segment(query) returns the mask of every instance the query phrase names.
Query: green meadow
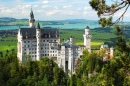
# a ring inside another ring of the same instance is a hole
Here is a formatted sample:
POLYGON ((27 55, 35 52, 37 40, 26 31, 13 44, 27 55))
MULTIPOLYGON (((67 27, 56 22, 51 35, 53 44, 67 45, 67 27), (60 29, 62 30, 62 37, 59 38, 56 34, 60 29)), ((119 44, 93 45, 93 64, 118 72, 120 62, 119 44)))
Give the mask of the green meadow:
POLYGON ((9 51, 8 54, 9 53, 13 52, 10 50, 15 49, 16 52, 17 48, 17 38, 15 37, 5 37, 7 38, 3 38, 1 42, 0 40, 0 51, 2 51, 4 55, 7 53, 7 50, 9 51))
MULTIPOLYGON (((114 30, 112 29, 103 29, 99 28, 101 29, 95 29, 90 31, 90 33, 92 36, 91 43, 91 47, 94 48, 99 48, 101 44, 103 44, 105 42, 111 42, 111 38, 112 39, 116 38, 116 35, 114 35, 114 30)), ((63 43, 63 42, 71 37, 73 37, 74 44, 75 42, 76 44, 77 45, 83 45, 83 38, 84 30, 82 29, 61 29, 60 31, 60 35, 61 43, 63 43)), ((1 42, 0 40, 0 51, 2 51, 5 55, 6 53, 6 51, 9 50, 9 54, 10 53, 12 49, 16 49, 14 50, 17 51, 17 38, 15 37, 5 37, 7 38, 3 38, 1 42)))

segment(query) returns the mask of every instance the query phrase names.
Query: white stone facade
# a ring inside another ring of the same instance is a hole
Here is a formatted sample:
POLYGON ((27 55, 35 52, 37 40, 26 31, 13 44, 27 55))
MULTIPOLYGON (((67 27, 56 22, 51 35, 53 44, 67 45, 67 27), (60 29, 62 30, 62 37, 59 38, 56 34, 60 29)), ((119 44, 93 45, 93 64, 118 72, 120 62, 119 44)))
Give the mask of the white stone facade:
MULTIPOLYGON (((73 38, 71 38, 62 44, 60 44, 60 40, 59 31, 58 29, 43 28, 42 30, 38 24, 37 28, 34 28, 34 26, 32 26, 29 28, 19 28, 17 37, 18 41, 17 45, 18 51, 17 56, 20 62, 24 62, 28 59, 27 56, 28 54, 29 59, 33 61, 38 60, 38 61, 42 58, 46 57, 54 59, 54 60, 59 66, 59 67, 63 68, 64 71, 69 70, 70 73, 73 73, 74 71, 74 69, 75 59, 80 58, 81 54, 82 55, 84 48, 88 48, 88 51, 91 52, 91 44, 90 46, 91 39, 91 35, 89 33, 89 28, 88 26, 85 30, 85 34, 83 35, 84 39, 84 46, 78 46, 73 43, 73 38)), ((34 25, 35 22, 33 22, 29 20, 30 25, 34 25)))

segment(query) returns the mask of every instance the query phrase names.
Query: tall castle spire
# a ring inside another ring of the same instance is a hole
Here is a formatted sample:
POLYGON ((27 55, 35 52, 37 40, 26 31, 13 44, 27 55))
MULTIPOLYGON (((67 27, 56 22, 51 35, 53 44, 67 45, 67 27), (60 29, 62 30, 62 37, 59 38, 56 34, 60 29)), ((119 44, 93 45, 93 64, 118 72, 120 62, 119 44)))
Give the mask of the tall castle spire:
POLYGON ((29 27, 31 28, 35 28, 35 23, 34 25, 35 21, 34 16, 32 8, 31 9, 29 21, 29 27))
POLYGON ((31 7, 30 18, 33 19, 34 19, 34 16, 32 8, 31 7))

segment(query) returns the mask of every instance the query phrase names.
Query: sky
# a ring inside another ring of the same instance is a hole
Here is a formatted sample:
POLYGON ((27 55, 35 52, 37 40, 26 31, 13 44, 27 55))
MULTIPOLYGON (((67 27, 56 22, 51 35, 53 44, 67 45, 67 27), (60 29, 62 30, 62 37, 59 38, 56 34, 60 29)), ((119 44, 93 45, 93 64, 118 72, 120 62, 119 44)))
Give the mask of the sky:
MULTIPOLYGON (((31 8, 33 9, 35 19, 38 20, 56 20, 73 19, 82 19, 93 20, 97 20, 99 19, 95 11, 90 7, 89 2, 91 0, 0 0, 0 17, 11 17, 19 19, 25 18, 29 18, 29 16, 31 8)), ((130 17, 130 13, 129 9, 124 18, 125 21, 129 21, 130 17)), ((115 19, 119 17, 123 11, 122 10, 116 14, 114 18, 115 19)), ((108 0, 110 1, 112 0, 108 0)), ((109 1, 108 3, 110 3, 109 1)))

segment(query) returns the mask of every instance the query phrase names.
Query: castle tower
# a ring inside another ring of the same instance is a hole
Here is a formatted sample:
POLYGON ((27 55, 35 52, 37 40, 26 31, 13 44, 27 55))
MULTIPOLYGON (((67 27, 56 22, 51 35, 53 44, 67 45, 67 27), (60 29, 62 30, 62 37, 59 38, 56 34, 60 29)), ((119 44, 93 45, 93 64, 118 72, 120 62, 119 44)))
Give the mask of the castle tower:
POLYGON ((41 42, 40 44, 41 38, 41 34, 40 25, 38 21, 36 32, 37 45, 37 55, 36 60, 38 60, 39 62, 41 55, 40 51, 41 53, 41 46, 40 48, 41 42))
POLYGON ((71 45, 72 43, 73 45, 73 38, 71 36, 69 40, 71 45))
POLYGON ((35 28, 35 23, 34 25, 35 21, 34 16, 32 9, 31 9, 29 21, 29 27, 31 28, 35 28))
POLYGON ((91 51, 91 36, 89 32, 90 30, 91 29, 87 26, 85 29, 85 34, 83 34, 84 40, 84 46, 86 46, 86 47, 90 53, 91 51))
POLYGON ((70 72, 71 75, 73 73, 74 65, 73 67, 74 64, 73 59, 74 61, 73 55, 73 51, 70 47, 68 51, 69 51, 69 53, 68 64, 68 68, 70 72))

